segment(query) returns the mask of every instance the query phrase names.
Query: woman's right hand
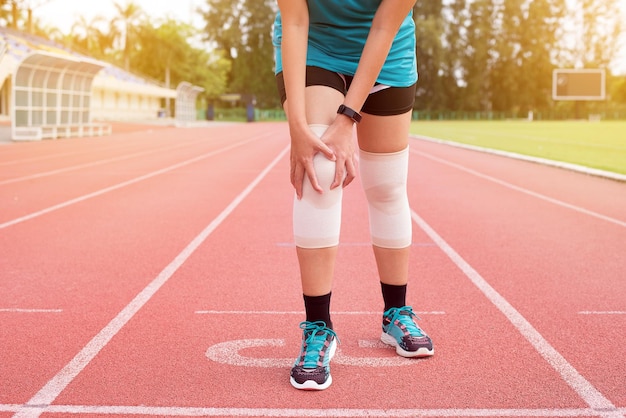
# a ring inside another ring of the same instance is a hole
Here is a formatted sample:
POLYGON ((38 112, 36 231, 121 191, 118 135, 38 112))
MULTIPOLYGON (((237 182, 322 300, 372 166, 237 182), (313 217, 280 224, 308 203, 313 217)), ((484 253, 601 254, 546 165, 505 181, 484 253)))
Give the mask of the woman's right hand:
POLYGON ((311 130, 307 125, 303 127, 290 127, 291 142, 290 169, 290 181, 294 188, 298 199, 302 199, 304 177, 307 176, 314 190, 323 194, 323 189, 320 185, 317 178, 313 162, 314 156, 320 152, 324 154, 326 158, 332 161, 336 160, 334 152, 316 135, 311 130))

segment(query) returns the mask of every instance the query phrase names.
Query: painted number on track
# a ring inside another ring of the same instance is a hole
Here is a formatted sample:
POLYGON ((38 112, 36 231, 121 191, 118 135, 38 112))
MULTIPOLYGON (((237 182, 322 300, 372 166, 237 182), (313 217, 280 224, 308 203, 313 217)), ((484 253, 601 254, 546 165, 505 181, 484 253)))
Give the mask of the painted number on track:
MULTIPOLYGON (((277 368, 287 368, 292 366, 294 359, 266 358, 249 357, 240 353, 241 350, 259 347, 280 347, 284 346, 284 340, 280 339, 245 339, 243 340, 234 340, 216 344, 208 348, 206 352, 207 358, 218 363, 246 367, 277 368)), ((337 364, 362 367, 395 367, 416 364, 416 359, 409 359, 397 356, 387 357, 363 357, 353 356, 343 353, 339 347, 332 361, 337 364)), ((359 341, 359 347, 366 348, 384 346, 383 342, 363 341, 359 341)))

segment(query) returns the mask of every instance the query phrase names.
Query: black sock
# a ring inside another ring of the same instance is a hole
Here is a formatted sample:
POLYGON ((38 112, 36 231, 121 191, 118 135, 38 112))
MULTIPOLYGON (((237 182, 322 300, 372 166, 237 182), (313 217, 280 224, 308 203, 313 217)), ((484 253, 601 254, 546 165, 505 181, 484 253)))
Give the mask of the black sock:
POLYGON ((395 307, 398 308, 402 307, 406 305, 406 295, 407 285, 394 285, 386 284, 381 282, 381 287, 384 303, 385 304, 384 311, 388 310, 395 307))
POLYGON ((309 296, 303 294, 306 314, 306 320, 310 322, 321 321, 325 322, 328 328, 332 329, 332 323, 330 317, 330 307, 331 293, 328 294, 320 296, 309 296))

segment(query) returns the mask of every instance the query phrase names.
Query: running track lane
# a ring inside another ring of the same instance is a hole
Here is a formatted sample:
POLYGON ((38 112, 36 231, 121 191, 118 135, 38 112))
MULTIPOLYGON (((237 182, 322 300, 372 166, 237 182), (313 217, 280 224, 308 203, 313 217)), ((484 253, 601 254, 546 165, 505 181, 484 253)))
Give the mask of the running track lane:
MULTIPOLYGON (((380 303, 374 268, 369 251, 363 198, 357 185, 346 190, 345 222, 334 298, 335 324, 342 341, 341 352, 333 366, 333 389, 317 394, 295 392, 287 382, 288 365, 300 345, 296 326, 302 315, 297 274, 288 224, 290 191, 285 181, 288 160, 284 157, 198 247, 188 259, 54 401, 57 413, 88 413, 109 414, 279 416, 350 416, 483 415, 622 416, 611 408, 624 405, 622 349, 619 336, 581 350, 578 328, 592 320, 599 335, 609 335, 623 325, 623 317, 578 314, 579 305, 614 311, 623 310, 623 285, 618 279, 623 263, 618 250, 625 237, 618 224, 539 198, 537 194, 575 200, 580 193, 564 194, 562 185, 591 181, 590 186, 625 195, 619 183, 598 183, 589 178, 535 166, 419 142, 412 143, 411 200, 415 219, 429 234, 415 227, 410 299, 423 314, 423 326, 434 338, 438 352, 433 359, 404 363, 377 344, 380 303), (232 342, 249 342, 253 337, 267 345, 242 350, 238 365, 219 357, 219 350, 232 342), (535 196, 520 190, 537 177, 556 178, 553 190, 545 180, 535 196), (603 274, 580 273, 577 268, 602 255, 603 274), (538 333, 529 341, 518 331, 526 325, 514 322, 521 316, 538 333), (480 283, 482 278, 513 306, 513 312, 480 283), (592 355, 600 355, 602 368, 594 367, 592 355), (563 222, 576 231, 563 231, 563 222)), ((159 235, 140 237, 139 231, 124 248, 146 246, 139 257, 117 263, 131 271, 138 260, 172 259, 172 252, 157 257, 161 234, 180 243, 202 227, 179 231, 199 215, 198 201, 181 199, 170 212, 160 214, 159 235), (178 210, 186 211, 185 222, 168 220, 178 210)), ((152 222, 140 223, 147 202, 158 200, 143 190, 140 198, 113 214, 108 228, 132 225, 144 235, 152 222)), ((91 304, 139 293, 141 283, 127 283, 128 291, 113 289, 92 299, 97 281, 110 282, 111 277, 97 277, 79 292, 86 303, 82 315, 94 313, 91 304)), ((181 183, 164 186, 161 178, 151 185, 154 195, 179 196, 181 183)), ((606 203, 596 198, 586 206, 594 211, 620 209, 619 199, 606 203)), ((120 189, 93 199, 105 205, 120 189)), ((107 243, 111 229, 104 228, 93 233, 107 243)), ((114 315, 125 301, 121 300, 107 312, 114 315)), ((142 284, 159 273, 146 271, 142 284)), ((24 403, 14 397, 6 405, 24 403)), ((70 337, 81 340, 73 328, 70 337)), ((83 208, 82 216, 93 217, 83 208)), ((88 247, 94 239, 81 242, 88 247)))
MULTIPOLYGON (((171 261, 207 221, 214 218, 241 189, 247 177, 257 175, 263 161, 259 156, 285 146, 283 138, 275 139, 271 127, 260 132, 244 128, 234 132, 226 128, 207 130, 171 130, 166 140, 172 145, 186 142, 191 144, 185 156, 165 152, 125 164, 121 167, 106 165, 71 173, 71 180, 64 176, 55 183, 50 177, 24 182, 23 188, 8 195, 23 203, 18 217, 2 223, 3 272, 2 299, 8 326, 2 326, 3 341, 12 343, 3 348, 2 375, 4 379, 0 396, 19 395, 25 403, 33 389, 29 385, 40 386, 55 373, 143 287, 171 261), (59 315, 21 315, 20 309, 46 309, 49 304, 63 307, 62 325, 57 322, 59 315), (53 188, 51 203, 45 203, 39 195, 53 188), (76 346, 69 344, 66 337, 75 334, 76 346), (37 198, 24 200, 21 190, 37 198), (84 183, 89 183, 92 187, 86 195, 84 183), (174 236, 165 236, 164 232, 174 229, 174 236), (69 200, 59 201, 59 193, 69 200), (157 159, 160 164, 155 166, 151 159, 157 159), (150 168, 137 171, 137 166, 150 168)), ((138 138, 146 145, 154 145, 154 138, 138 138)))

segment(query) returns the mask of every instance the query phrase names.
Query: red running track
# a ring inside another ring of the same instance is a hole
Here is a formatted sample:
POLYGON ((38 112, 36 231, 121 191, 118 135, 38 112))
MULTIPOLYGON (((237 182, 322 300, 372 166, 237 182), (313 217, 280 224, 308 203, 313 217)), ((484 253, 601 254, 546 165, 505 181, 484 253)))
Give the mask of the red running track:
POLYGON ((289 368, 299 349, 302 303, 290 224, 292 191, 288 179, 288 132, 283 122, 180 128, 122 128, 110 137, 0 144, 0 417, 35 417, 204 416, 237 417, 414 416, 622 417, 626 415, 626 280, 626 184, 549 167, 415 139, 411 141, 410 196, 415 231, 409 299, 435 343, 436 355, 428 359, 403 359, 379 343, 381 296, 368 238, 365 202, 358 182, 346 189, 342 235, 332 307, 341 348, 332 363, 333 385, 324 392, 297 392, 288 382, 289 368))

